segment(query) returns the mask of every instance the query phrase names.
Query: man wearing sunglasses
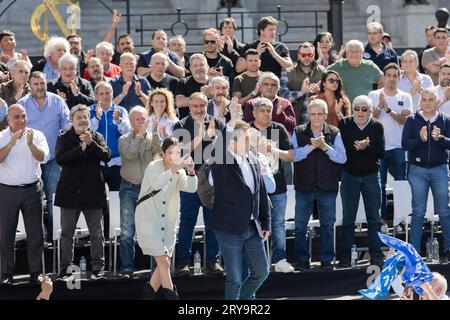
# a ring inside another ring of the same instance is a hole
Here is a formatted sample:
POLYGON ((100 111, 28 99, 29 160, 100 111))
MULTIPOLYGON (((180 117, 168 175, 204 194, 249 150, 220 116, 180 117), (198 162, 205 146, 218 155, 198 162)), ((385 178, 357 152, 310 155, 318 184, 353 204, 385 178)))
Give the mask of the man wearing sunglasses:
POLYGON ((381 190, 379 173, 381 160, 384 156, 385 150, 383 127, 372 115, 373 111, 371 99, 366 96, 362 95, 355 98, 353 102, 353 116, 342 119, 339 123, 339 127, 347 156, 347 161, 344 166, 341 183, 341 192, 343 211, 342 240, 342 248, 339 268, 350 268, 351 249, 354 243, 355 222, 360 197, 362 193, 368 226, 368 243, 371 260, 371 264, 383 265, 383 258, 377 233, 380 229, 380 222, 381 190))
POLYGON ((287 99, 292 103, 296 117, 296 121, 297 125, 308 123, 307 107, 309 100, 309 96, 319 93, 319 82, 322 76, 327 71, 324 67, 318 64, 314 59, 314 46, 309 42, 302 42, 298 48, 298 60, 295 66, 281 73, 279 95, 287 99))
POLYGON ((213 28, 210 28, 203 31, 204 45, 205 50, 203 54, 204 54, 207 60, 209 68, 208 72, 208 76, 212 77, 219 76, 223 76, 227 77, 230 83, 234 80, 235 73, 234 72, 234 66, 232 62, 229 58, 224 55, 220 53, 220 46, 219 39, 220 35, 217 29, 213 28))

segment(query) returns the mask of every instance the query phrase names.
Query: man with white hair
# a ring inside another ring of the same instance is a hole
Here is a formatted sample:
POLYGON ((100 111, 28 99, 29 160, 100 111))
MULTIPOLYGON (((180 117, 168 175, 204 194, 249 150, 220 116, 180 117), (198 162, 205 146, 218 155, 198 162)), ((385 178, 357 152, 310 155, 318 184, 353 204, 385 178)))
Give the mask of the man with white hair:
POLYGON ((152 67, 150 73, 147 78, 150 84, 152 89, 159 88, 167 88, 175 95, 179 80, 175 77, 171 75, 166 73, 169 65, 169 59, 167 55, 161 52, 156 52, 158 53, 153 54, 151 58, 150 63, 152 67))
POLYGON ((78 59, 69 53, 65 53, 58 61, 58 67, 60 75, 57 79, 52 80, 47 83, 47 91, 57 94, 64 99, 70 109, 74 106, 80 104, 90 105, 95 102, 93 89, 89 81, 80 78, 77 74, 78 59))
MULTIPOLYGON (((261 96, 267 98, 272 101, 273 106, 272 115, 272 121, 279 122, 285 126, 289 133, 291 133, 296 125, 296 119, 293 107, 290 101, 277 95, 280 88, 280 80, 273 72, 265 72, 260 75, 258 83, 260 88, 261 96)), ((250 122, 254 120, 253 111, 253 106, 255 99, 247 101, 244 114, 244 119, 246 122, 250 122)))
POLYGON ((291 140, 294 150, 293 154, 294 168, 294 187, 296 192, 295 219, 295 257, 297 261, 296 270, 303 271, 310 268, 310 253, 307 238, 307 228, 313 209, 315 199, 317 201, 319 214, 321 243, 320 253, 321 269, 326 270, 332 269, 332 262, 335 256, 333 243, 334 225, 336 218, 336 197, 338 192, 342 166, 347 160, 346 153, 339 129, 326 123, 328 108, 325 101, 317 99, 309 103, 308 108, 309 123, 297 126, 294 130, 291 140))
POLYGON ((412 98, 412 102, 413 110, 417 112, 421 92, 423 88, 429 88, 434 86, 432 80, 428 75, 418 72, 419 63, 418 56, 416 52, 412 50, 406 50, 401 56, 401 67, 403 72, 400 77, 400 80, 397 85, 397 88, 401 90, 410 94, 412 98))
POLYGON ((31 74, 35 71, 39 71, 43 72, 47 81, 55 79, 59 77, 58 62, 59 58, 66 53, 70 52, 70 47, 69 43, 65 38, 61 37, 52 36, 46 43, 44 47, 44 58, 35 63, 31 69, 31 74))
POLYGON ((134 262, 135 252, 135 244, 134 240, 135 234, 135 209, 138 198, 143 177, 147 166, 161 150, 161 140, 157 132, 149 133, 146 131, 148 123, 148 112, 143 106, 134 106, 129 113, 129 117, 132 131, 125 134, 119 138, 118 147, 121 158, 122 165, 120 171, 122 179, 119 192, 120 200, 120 222, 121 226, 120 247, 120 254, 122 278, 130 278, 135 270, 134 262))
POLYGON ((120 67, 122 70, 121 74, 112 79, 110 83, 113 89, 113 102, 118 105, 122 106, 128 110, 137 105, 144 106, 148 103, 148 94, 151 89, 150 85, 147 80, 143 77, 135 74, 136 68, 136 59, 133 53, 125 52, 120 56, 120 67))
POLYGON ((421 110, 407 118, 403 129, 402 140, 402 146, 407 152, 409 165, 408 178, 411 188, 412 198, 411 243, 420 253, 422 236, 423 222, 427 206, 428 193, 430 188, 433 196, 435 213, 439 215, 440 222, 444 240, 443 248, 448 261, 450 257, 450 217, 448 183, 448 151, 450 147, 450 119, 438 111, 438 96, 434 88, 422 90, 420 102, 421 110))
POLYGON ((371 99, 362 95, 355 98, 353 102, 353 116, 342 119, 339 123, 339 127, 344 145, 346 150, 347 158, 342 175, 341 190, 342 203, 343 207, 342 246, 339 267, 343 268, 350 267, 351 248, 354 243, 355 220, 358 208, 360 196, 362 194, 368 226, 368 243, 371 260, 371 264, 383 265, 383 256, 380 248, 381 244, 377 234, 380 229, 380 210, 381 204, 380 163, 385 154, 383 125, 372 117, 373 109, 371 99))
MULTIPOLYGON (((120 74, 123 71, 120 67, 112 63, 112 58, 114 53, 114 49, 111 43, 103 41, 96 45, 95 54, 97 58, 99 58, 102 63, 103 67, 103 75, 110 78, 120 74)), ((83 74, 83 79, 89 80, 89 74, 86 69, 83 74)))
POLYGON ((382 83, 382 72, 373 61, 363 59, 364 48, 363 43, 358 40, 350 40, 346 45, 346 59, 342 59, 329 66, 328 69, 338 72, 343 82, 344 89, 351 103, 355 97, 359 95, 366 95, 373 90, 373 86, 376 82, 380 86, 382 83))
MULTIPOLYGON (((5 112, 8 106, 9 105, 15 104, 18 100, 24 96, 29 92, 28 83, 28 79, 30 72, 30 68, 27 62, 23 60, 19 60, 15 62, 10 70, 12 76, 12 80, 0 84, 0 98, 5 102, 1 108, 4 107, 5 112)), ((7 124, 6 117, 0 116, 0 131, 6 128, 7 124)))
POLYGON ((229 105, 232 103, 229 99, 229 95, 230 85, 228 80, 223 76, 216 76, 211 79, 209 83, 211 90, 212 96, 208 103, 207 112, 211 115, 225 123, 227 123, 231 118, 229 110, 229 105))
POLYGON ((368 42, 365 48, 364 59, 371 60, 378 66, 380 70, 383 70, 386 65, 390 63, 394 63, 399 65, 399 58, 396 52, 392 47, 388 47, 384 44, 382 40, 384 32, 383 27, 380 23, 376 22, 372 22, 367 25, 368 42))

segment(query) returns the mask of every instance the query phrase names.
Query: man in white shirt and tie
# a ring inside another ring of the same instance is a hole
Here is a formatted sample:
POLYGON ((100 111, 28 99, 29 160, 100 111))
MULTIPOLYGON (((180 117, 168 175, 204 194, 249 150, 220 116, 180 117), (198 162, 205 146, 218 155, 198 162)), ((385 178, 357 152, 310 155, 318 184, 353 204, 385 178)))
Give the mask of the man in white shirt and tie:
POLYGON ((42 199, 42 184, 40 180, 41 172, 40 164, 46 162, 49 157, 49 148, 43 133, 27 127, 28 120, 25 108, 17 104, 9 106, 7 120, 10 127, 0 132, 0 241, 1 263, 1 285, 12 285, 14 268, 14 249, 15 235, 18 221, 19 209, 22 213, 27 237, 28 260, 30 273, 30 283, 35 284, 40 284, 40 275, 42 271, 41 257, 44 249, 43 229, 42 220, 43 216, 42 199))

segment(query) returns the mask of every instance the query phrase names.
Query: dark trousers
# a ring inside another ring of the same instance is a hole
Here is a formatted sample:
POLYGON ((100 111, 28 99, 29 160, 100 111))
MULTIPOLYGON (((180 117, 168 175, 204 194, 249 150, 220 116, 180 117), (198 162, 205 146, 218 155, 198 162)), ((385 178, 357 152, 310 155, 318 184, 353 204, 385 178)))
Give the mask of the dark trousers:
MULTIPOLYGON (((104 253, 104 240, 102 232, 102 209, 91 209, 89 210, 82 210, 86 221, 89 232, 91 244, 90 250, 92 270, 94 271, 103 269, 105 264, 104 253)), ((61 208, 61 253, 62 251, 61 265, 62 269, 66 268, 73 262, 74 254, 74 246, 73 244, 75 229, 82 209, 73 209, 61 208)))
POLYGON ((44 249, 43 228, 42 188, 42 185, 39 181, 37 184, 26 188, 17 188, 0 185, 0 240, 1 262, 1 274, 13 274, 15 262, 14 259, 14 251, 15 237, 18 223, 19 211, 22 212, 27 240, 27 250, 29 269, 30 273, 42 272, 42 254, 44 249))

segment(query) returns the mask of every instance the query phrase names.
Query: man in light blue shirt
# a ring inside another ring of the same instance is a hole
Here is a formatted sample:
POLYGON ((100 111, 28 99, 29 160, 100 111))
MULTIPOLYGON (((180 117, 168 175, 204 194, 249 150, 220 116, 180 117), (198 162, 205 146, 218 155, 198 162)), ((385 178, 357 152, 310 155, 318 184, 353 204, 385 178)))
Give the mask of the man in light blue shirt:
POLYGON ((60 167, 56 164, 55 157, 55 151, 56 141, 61 131, 70 128, 69 115, 69 109, 65 101, 58 95, 48 92, 45 76, 42 72, 36 71, 30 74, 29 83, 30 93, 20 99, 17 103, 24 107, 28 116, 28 126, 33 129, 43 132, 48 143, 50 154, 49 160, 44 164, 41 165, 42 175, 41 177, 43 182, 48 214, 47 233, 47 240, 51 241, 52 237, 53 201, 53 194, 55 193, 60 173, 60 167))

